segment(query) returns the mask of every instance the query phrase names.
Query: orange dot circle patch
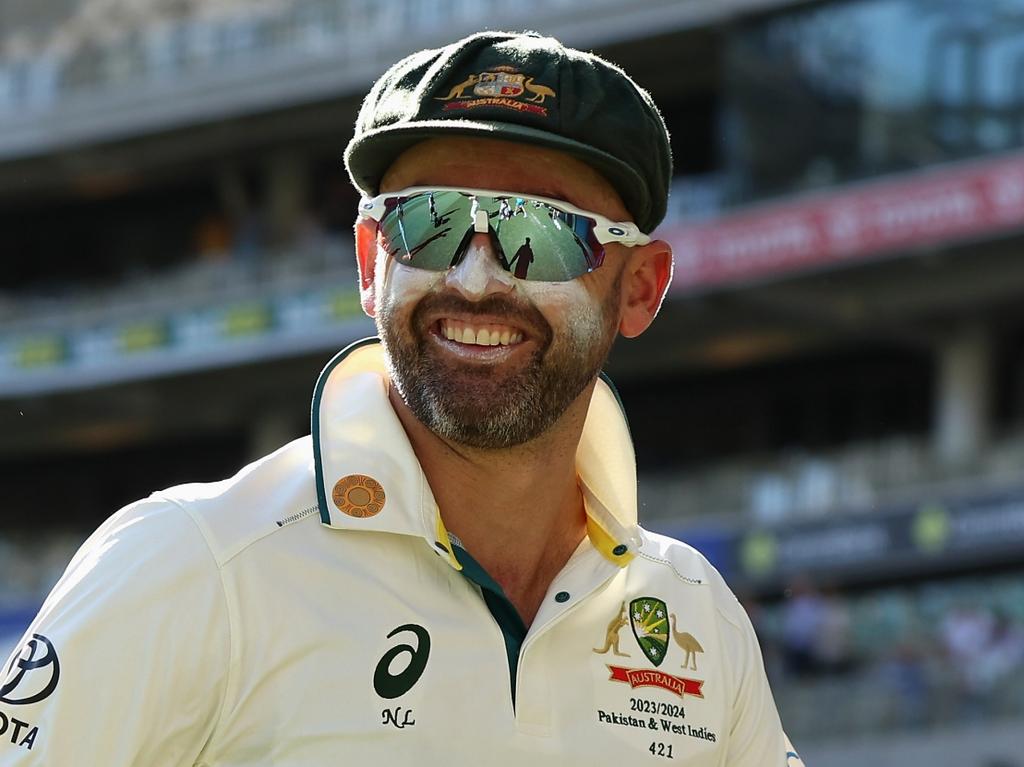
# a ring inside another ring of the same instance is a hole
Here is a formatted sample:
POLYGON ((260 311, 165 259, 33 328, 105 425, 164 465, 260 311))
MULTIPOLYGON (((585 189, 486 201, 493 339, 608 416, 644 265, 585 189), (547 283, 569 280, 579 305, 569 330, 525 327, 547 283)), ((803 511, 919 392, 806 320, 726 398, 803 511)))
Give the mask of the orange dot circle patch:
POLYGON ((365 475, 354 474, 346 476, 337 481, 333 489, 332 498, 335 505, 340 511, 349 516, 360 518, 373 517, 381 511, 385 503, 386 497, 382 486, 374 479, 365 475))

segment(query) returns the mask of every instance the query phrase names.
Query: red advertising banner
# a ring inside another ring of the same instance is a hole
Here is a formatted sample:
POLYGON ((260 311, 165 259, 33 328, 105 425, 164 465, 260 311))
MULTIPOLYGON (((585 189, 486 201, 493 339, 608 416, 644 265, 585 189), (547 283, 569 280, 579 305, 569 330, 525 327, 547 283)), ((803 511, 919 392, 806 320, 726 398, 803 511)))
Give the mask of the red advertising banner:
POLYGON ((673 245, 676 263, 673 291, 680 292, 744 281, 872 258, 903 249, 920 247, 1024 228, 1024 153, 1014 153, 984 160, 939 167, 790 201, 760 205, 730 213, 710 221, 670 224, 657 233, 673 245))

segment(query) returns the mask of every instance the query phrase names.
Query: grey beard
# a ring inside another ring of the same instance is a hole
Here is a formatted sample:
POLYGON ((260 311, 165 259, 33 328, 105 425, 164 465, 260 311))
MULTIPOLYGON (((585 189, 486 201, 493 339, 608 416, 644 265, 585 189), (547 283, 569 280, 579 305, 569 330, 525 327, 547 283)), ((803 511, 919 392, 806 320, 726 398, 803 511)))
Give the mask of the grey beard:
POLYGON ((482 449, 502 449, 524 444, 547 432, 599 373, 615 339, 621 281, 621 272, 602 306, 600 318, 571 317, 558 344, 554 343, 552 331, 537 311, 532 324, 543 323, 548 332, 529 362, 515 375, 498 379, 489 370, 438 361, 427 339, 415 330, 424 326, 417 321, 429 297, 411 315, 409 326, 401 328, 388 307, 382 307, 376 322, 386 351, 392 383, 417 419, 441 438, 465 446, 482 449))

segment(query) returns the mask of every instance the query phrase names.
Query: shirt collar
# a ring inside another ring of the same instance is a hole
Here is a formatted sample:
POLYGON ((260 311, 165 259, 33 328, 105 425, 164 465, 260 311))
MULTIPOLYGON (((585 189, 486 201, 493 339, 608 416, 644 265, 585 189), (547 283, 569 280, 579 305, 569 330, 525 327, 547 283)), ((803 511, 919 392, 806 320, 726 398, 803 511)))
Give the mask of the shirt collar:
MULTIPOLYGON (((384 353, 378 339, 372 338, 354 343, 336 355, 320 375, 314 391, 311 420, 318 501, 322 524, 341 529, 366 530, 420 536, 440 551, 456 569, 460 569, 432 493, 405 432, 388 399, 389 380, 384 353)), ((587 532, 593 546, 610 561, 622 567, 632 559, 640 542, 637 517, 635 456, 628 426, 616 392, 604 375, 596 386, 577 453, 577 469, 588 517, 587 532)))

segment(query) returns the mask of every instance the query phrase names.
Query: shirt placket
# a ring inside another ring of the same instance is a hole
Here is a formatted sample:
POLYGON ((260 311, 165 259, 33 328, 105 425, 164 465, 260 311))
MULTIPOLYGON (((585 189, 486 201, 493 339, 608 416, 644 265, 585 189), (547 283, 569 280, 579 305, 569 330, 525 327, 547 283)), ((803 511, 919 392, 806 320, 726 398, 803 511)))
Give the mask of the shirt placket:
POLYGON ((551 668, 537 647, 538 640, 558 628, 590 597, 622 570, 594 549, 589 547, 577 555, 555 579, 550 587, 520 650, 516 678, 517 695, 515 712, 517 729, 522 733, 545 737, 551 735, 554 703, 560 699, 553 686, 556 682, 557 670, 551 668))

